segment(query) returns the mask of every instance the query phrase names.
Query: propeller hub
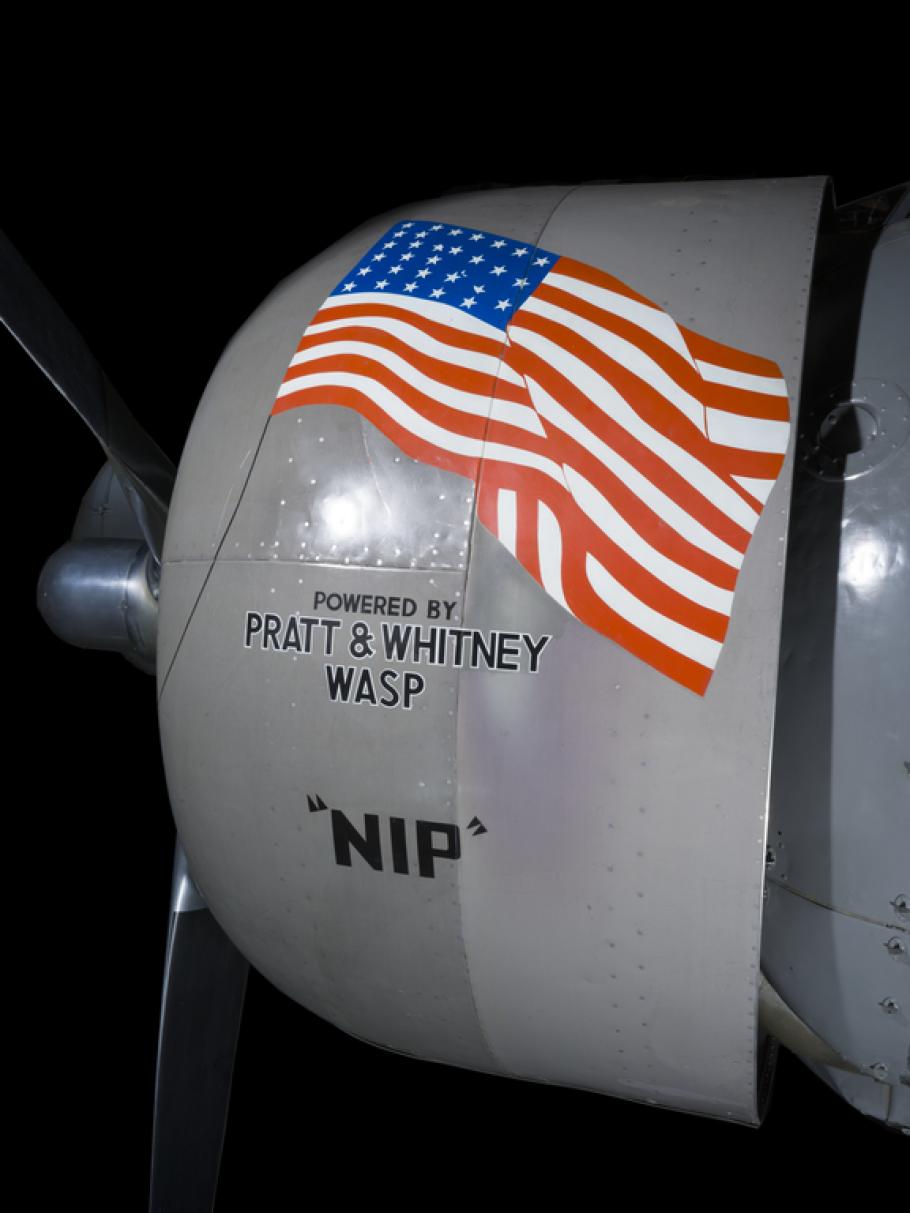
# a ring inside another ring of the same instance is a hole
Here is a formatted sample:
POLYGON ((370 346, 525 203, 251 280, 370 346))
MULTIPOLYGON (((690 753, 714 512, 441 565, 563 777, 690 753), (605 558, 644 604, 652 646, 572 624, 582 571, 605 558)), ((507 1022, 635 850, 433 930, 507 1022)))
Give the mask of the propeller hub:
POLYGON ((56 551, 46 562, 38 582, 38 607, 49 627, 61 639, 78 647, 120 652, 146 672, 153 673, 155 666, 158 608, 158 569, 146 544, 138 540, 95 539, 69 542, 56 551))

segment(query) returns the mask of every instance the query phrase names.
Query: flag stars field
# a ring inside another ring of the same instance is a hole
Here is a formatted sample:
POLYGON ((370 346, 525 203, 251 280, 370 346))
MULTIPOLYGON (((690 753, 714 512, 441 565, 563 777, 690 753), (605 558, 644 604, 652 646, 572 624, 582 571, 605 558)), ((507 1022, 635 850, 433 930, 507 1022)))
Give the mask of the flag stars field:
POLYGON ((482 284, 476 281, 476 274, 485 273, 498 279, 508 272, 506 257, 526 258, 524 274, 513 282, 514 298, 509 300, 506 308, 499 307, 499 300, 491 300, 488 309, 475 312, 490 319, 496 314, 498 324, 506 309, 520 306, 523 297, 534 290, 553 261, 553 257, 513 240, 463 228, 416 224, 409 227, 399 225, 362 258, 335 293, 350 293, 348 282, 356 282, 350 290, 371 289, 356 280, 370 277, 365 271, 375 266, 380 257, 392 259, 383 267, 387 286, 392 275, 397 276, 407 269, 410 275, 407 286, 396 288, 416 297, 439 300, 442 296, 433 293, 445 285, 466 280, 476 295, 483 294, 482 284), (498 256, 488 258, 487 249, 498 251, 498 256), (421 267, 415 271, 408 263, 413 260, 421 267), (417 290, 410 284, 416 279, 420 281, 417 290), (446 241, 430 240, 433 236, 441 237, 446 241), (540 253, 530 262, 530 255, 534 253, 540 253))

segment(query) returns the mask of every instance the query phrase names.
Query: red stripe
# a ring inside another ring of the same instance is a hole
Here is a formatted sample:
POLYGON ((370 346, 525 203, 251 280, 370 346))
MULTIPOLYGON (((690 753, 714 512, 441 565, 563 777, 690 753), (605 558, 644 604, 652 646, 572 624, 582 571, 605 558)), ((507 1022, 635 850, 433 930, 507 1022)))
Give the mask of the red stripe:
MULTIPOLYGON (((495 479, 496 491, 501 487, 513 487, 516 491, 516 511, 517 517, 515 554, 517 559, 534 579, 541 583, 537 526, 537 497, 527 484, 527 475, 507 478, 508 484, 504 484, 498 475, 495 479)), ((492 466, 485 462, 480 471, 480 483, 483 484, 487 468, 492 466)), ((496 468, 497 473, 504 465, 498 464, 496 468)), ((498 526, 494 533, 498 534, 498 526)))
POLYGON ((682 326, 678 326, 690 351, 696 359, 745 373, 770 378, 783 379, 781 370, 772 360, 757 356, 712 340, 682 326))
POLYGON ((544 501, 556 517, 568 544, 580 546, 592 553, 602 566, 638 600, 669 619, 716 641, 723 641, 728 625, 728 616, 700 605, 673 589, 646 569, 602 532, 577 504, 567 488, 562 488, 546 476, 532 470, 484 461, 480 474, 483 493, 506 488, 516 492, 519 505, 518 543, 516 553, 520 561, 539 582, 537 501, 544 501))
POLYGON ((696 520, 737 551, 744 552, 750 537, 749 532, 731 519, 649 448, 606 414, 578 388, 538 356, 520 347, 512 347, 509 354, 510 362, 523 373, 537 382, 584 426, 620 455, 638 471, 696 520))
POLYGON ((647 505, 613 473, 574 440, 548 422, 544 422, 548 437, 547 445, 553 459, 571 467, 591 483, 641 537, 664 556, 720 588, 732 590, 736 579, 736 569, 704 551, 683 537, 647 505))
MULTIPOLYGON (((473 414, 456 409, 418 390, 386 367, 365 355, 337 354, 327 356, 302 366, 293 368, 286 379, 286 385, 299 383, 303 389, 312 375, 339 373, 357 375, 382 385, 400 400, 434 424, 454 433, 481 441, 488 436, 490 423, 487 416, 473 414)), ((499 440, 515 444, 525 431, 498 421, 496 427, 506 432, 499 440)), ((321 403, 330 404, 339 388, 331 384, 313 389, 322 393, 321 403)), ((296 392, 280 399, 295 399, 296 392)))
MULTIPOLYGON (((711 678, 712 671, 657 640, 608 607, 596 593, 588 580, 586 568, 587 551, 582 544, 566 541, 563 529, 562 584, 569 610, 579 621, 619 644, 641 660, 698 694, 703 695, 711 678)), ((496 538, 497 534, 497 498, 499 486, 485 480, 485 488, 477 495, 478 519, 496 538)), ((553 511, 559 519, 559 510, 553 511)))
POLYGON ((519 312, 510 325, 510 331, 515 328, 531 330, 571 353, 607 382, 612 385, 641 420, 695 458, 716 475, 738 496, 745 498, 744 490, 715 461, 716 446, 691 421, 651 386, 564 325, 533 314, 519 312))
MULTIPOLYGON (((670 559, 720 588, 732 590, 736 579, 736 569, 708 553, 682 536, 585 447, 551 423, 540 417, 541 423, 546 432, 545 449, 552 458, 571 467, 593 484, 633 529, 654 548, 670 559)), ((506 359, 512 365, 512 349, 506 359)))
POLYGON ((475 499, 476 503, 476 516, 478 520, 494 537, 498 537, 498 510, 497 489, 495 485, 491 483, 487 491, 483 491, 482 476, 477 483, 475 499))
POLYGON ((618 316, 544 281, 532 296, 573 314, 627 341, 646 354, 681 388, 704 405, 739 414, 773 420, 789 421, 786 398, 743 390, 709 382, 679 353, 656 336, 627 319, 618 316))
POLYGON ((588 579, 585 564, 586 553, 580 546, 565 544, 563 550, 563 587, 567 602, 572 612, 581 620, 615 641, 641 660, 698 694, 703 695, 712 675, 711 670, 675 651, 641 630, 606 605, 595 592, 588 579))
POLYGON ((646 297, 634 291, 624 283, 606 272, 568 257, 560 257, 548 273, 560 273, 586 283, 614 292, 659 312, 661 308, 646 297))
MULTIPOLYGON (((498 379, 496 375, 451 363, 416 350, 403 341, 389 334, 363 327, 351 326, 328 333, 304 335, 297 352, 324 349, 327 356, 331 355, 331 347, 340 342, 357 342, 395 354, 416 370, 439 383, 486 398, 492 397, 495 389, 499 399, 530 403, 523 387, 498 379)), ((315 365, 315 360, 290 366, 284 381, 306 372, 315 365)), ((336 357, 359 357, 353 354, 340 354, 336 357)))
POLYGON ((464 331, 430 319, 421 314, 389 304, 365 303, 361 304, 348 304, 332 307, 324 306, 314 317, 304 336, 309 332, 312 326, 323 322, 352 318, 376 316, 393 319, 409 324, 440 341, 452 346, 488 354, 498 358, 505 342, 494 338, 464 331))
POLYGON ((783 454, 749 451, 731 447, 717 446, 716 463, 730 476, 737 475, 761 479, 775 480, 779 474, 785 459, 783 454))
POLYGON ((787 396, 775 396, 702 380, 700 395, 706 405, 717 410, 760 419, 789 422, 790 418, 787 396))

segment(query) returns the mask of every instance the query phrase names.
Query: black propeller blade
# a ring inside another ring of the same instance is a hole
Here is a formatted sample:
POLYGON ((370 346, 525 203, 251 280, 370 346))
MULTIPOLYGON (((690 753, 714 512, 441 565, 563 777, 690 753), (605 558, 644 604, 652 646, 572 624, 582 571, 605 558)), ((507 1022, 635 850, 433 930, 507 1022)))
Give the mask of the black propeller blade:
POLYGON ((239 1032, 249 965, 224 934, 190 879, 183 850, 178 840, 175 856, 170 922, 165 966, 157 1068, 150 1213, 209 1213, 214 1203, 229 1102, 235 1051, 239 1032))
POLYGON ((101 369, 81 335, 4 234, 0 230, 0 318, 19 343, 91 429, 117 472, 153 557, 160 564, 167 511, 176 472, 167 456, 138 424, 101 369))

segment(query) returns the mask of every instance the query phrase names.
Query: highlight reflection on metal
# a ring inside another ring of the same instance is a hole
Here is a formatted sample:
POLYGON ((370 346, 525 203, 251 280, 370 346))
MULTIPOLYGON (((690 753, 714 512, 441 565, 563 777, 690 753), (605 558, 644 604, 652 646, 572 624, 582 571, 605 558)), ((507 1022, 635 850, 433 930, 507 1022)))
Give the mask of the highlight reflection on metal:
POLYGON ((177 914, 206 909, 206 903, 190 875, 186 855, 178 839, 175 848, 172 882, 171 905, 171 912, 177 914))
POLYGON ((906 559, 901 545, 889 546, 887 534, 883 536, 878 528, 864 527, 860 524, 845 524, 842 533, 842 551, 840 569, 840 579, 853 589, 862 592, 871 592, 906 559))
POLYGON ((389 444, 382 435, 361 426, 358 418, 343 409, 313 406, 305 425, 303 415, 285 444, 285 452, 273 470, 275 484, 253 529, 233 525, 228 554, 234 559, 312 562, 385 569, 424 567, 455 570, 465 567, 474 486, 466 479, 460 492, 452 492, 452 474, 411 460, 389 444), (362 450, 364 467, 355 473, 348 465, 351 443, 362 450))
POLYGON ((131 540, 102 539, 71 542, 64 545, 47 560, 38 582, 38 606, 49 627, 63 640, 79 647, 120 652, 150 672, 154 671, 158 615, 157 576, 148 547, 144 543, 131 540))
POLYGON ((799 1056, 812 1059, 825 1065, 860 1073, 859 1069, 843 1058, 803 1022, 784 1001, 764 975, 760 979, 759 999, 762 1028, 799 1056))
POLYGON ((352 493, 324 498, 321 511, 323 522, 333 538, 343 541, 357 540, 365 535, 366 531, 363 504, 356 500, 356 496, 366 496, 362 492, 356 495, 352 493))

